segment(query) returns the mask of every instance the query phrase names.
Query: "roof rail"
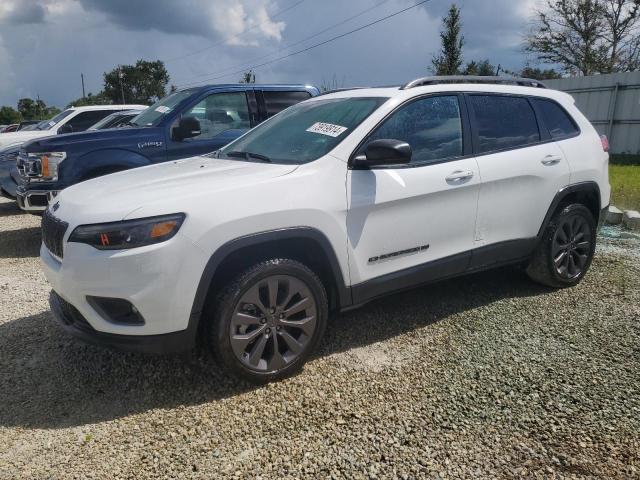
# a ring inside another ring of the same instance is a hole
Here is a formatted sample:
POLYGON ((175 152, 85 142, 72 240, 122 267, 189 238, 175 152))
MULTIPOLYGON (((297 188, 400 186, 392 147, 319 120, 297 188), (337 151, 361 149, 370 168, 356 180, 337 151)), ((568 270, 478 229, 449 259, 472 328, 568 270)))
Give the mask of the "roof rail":
POLYGON ((548 88, 545 84, 537 80, 533 79, 514 77, 488 76, 471 76, 458 75, 454 76, 432 76, 420 78, 412 81, 404 85, 401 90, 409 89, 414 87, 441 84, 454 83, 471 83, 494 84, 500 84, 515 85, 542 88, 548 88))
POLYGON ((320 93, 318 96, 326 95, 345 91, 355 90, 367 88, 369 87, 350 87, 348 88, 339 88, 325 91, 320 93))

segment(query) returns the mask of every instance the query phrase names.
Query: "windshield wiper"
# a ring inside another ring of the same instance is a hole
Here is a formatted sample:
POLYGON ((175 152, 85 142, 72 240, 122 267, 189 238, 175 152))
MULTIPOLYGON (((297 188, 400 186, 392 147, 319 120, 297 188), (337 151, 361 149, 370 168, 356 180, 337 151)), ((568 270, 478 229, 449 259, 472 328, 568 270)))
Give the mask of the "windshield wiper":
POLYGON ((244 158, 247 160, 254 158, 266 162, 270 163, 273 161, 269 157, 261 154, 251 152, 239 151, 232 151, 224 154, 227 156, 232 157, 244 158))

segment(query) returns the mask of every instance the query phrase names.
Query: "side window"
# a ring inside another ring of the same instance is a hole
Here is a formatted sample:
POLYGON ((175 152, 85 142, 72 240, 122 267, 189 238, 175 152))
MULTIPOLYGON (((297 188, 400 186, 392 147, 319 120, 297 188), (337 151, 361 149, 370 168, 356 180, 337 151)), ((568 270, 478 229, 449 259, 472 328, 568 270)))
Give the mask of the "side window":
POLYGON ((536 98, 532 100, 535 104, 543 119, 544 123, 553 139, 560 139, 568 137, 578 133, 579 131, 578 127, 566 111, 554 101, 536 98))
POLYGON ((414 101, 402 107, 385 120, 383 124, 368 138, 367 142, 379 139, 395 139, 409 143, 413 151, 411 163, 431 163, 443 160, 463 156, 462 126, 460 108, 457 96, 435 96, 414 101))
POLYGON ((268 118, 293 105, 310 98, 311 96, 307 91, 268 91, 264 90, 263 95, 266 109, 267 117, 268 118))
POLYGON ((529 145, 540 141, 540 134, 536 118, 532 107, 527 99, 522 97, 491 95, 470 95, 469 99, 474 111, 479 140, 479 153, 483 153, 493 151, 529 145))
POLYGON ((245 92, 235 92, 231 93, 219 93, 213 94, 205 98, 189 110, 182 116, 193 116, 199 120, 201 129, 201 134, 188 140, 206 140, 211 139, 224 132, 229 130, 250 128, 250 118, 245 92))
POLYGON ((73 132, 83 132, 96 123, 114 112, 114 110, 98 110, 94 111, 88 111, 80 113, 74 117, 70 119, 67 123, 73 128, 73 132))

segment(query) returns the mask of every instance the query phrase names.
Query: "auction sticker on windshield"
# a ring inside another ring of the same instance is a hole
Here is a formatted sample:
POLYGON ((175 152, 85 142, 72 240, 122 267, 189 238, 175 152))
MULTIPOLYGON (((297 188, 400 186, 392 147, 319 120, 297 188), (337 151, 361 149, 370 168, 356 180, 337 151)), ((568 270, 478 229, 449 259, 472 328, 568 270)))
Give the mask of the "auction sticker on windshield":
POLYGON ((337 137, 347 130, 347 127, 321 122, 317 122, 306 130, 307 132, 317 133, 333 137, 337 137))

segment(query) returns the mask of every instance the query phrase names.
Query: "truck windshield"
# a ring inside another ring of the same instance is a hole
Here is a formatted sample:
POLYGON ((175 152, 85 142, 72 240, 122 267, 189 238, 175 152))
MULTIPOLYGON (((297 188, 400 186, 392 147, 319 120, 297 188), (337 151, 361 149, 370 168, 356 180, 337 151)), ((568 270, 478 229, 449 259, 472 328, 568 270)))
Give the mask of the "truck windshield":
POLYGON ((193 94, 193 90, 183 90, 169 95, 158 101, 131 120, 131 124, 139 127, 150 126, 154 126, 158 124, 164 116, 173 110, 184 100, 193 94))
POLYGON ((52 128, 69 115, 74 111, 72 110, 66 110, 47 120, 44 120, 35 125, 32 130, 48 130, 52 128))
POLYGON ((218 152, 217 157, 249 160, 260 159, 280 163, 289 163, 300 164, 316 160, 333 149, 376 109, 389 99, 385 97, 357 97, 307 101, 290 107, 225 147, 218 152))

